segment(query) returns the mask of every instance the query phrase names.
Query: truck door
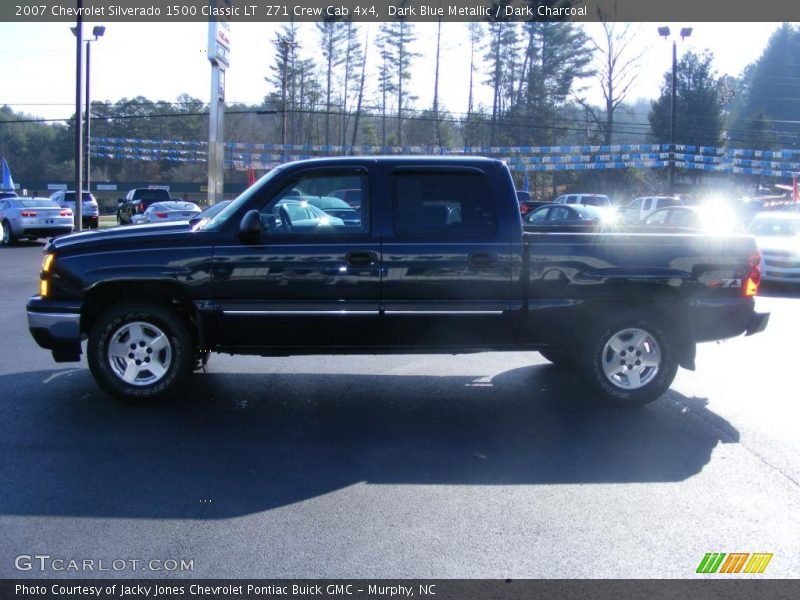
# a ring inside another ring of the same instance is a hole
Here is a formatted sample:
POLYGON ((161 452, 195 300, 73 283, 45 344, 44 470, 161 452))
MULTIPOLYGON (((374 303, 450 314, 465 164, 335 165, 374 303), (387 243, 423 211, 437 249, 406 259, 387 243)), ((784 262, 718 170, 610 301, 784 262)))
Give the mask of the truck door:
POLYGON ((368 170, 362 166, 308 168, 296 173, 277 189, 266 190, 252 206, 260 211, 263 231, 258 243, 245 243, 235 238, 228 243, 217 245, 214 252, 215 301, 222 311, 215 337, 224 346, 261 348, 278 347, 342 347, 363 345, 376 335, 379 315, 380 274, 379 237, 373 233, 368 170), (331 193, 342 189, 360 189, 361 203, 346 220, 314 207, 336 197, 331 193))
POLYGON ((386 340, 393 345, 473 347, 501 343, 510 336, 511 324, 504 311, 509 309, 512 270, 510 244, 502 235, 488 174, 482 168, 433 165, 395 167, 387 174, 391 205, 386 212, 383 245, 382 305, 386 340))

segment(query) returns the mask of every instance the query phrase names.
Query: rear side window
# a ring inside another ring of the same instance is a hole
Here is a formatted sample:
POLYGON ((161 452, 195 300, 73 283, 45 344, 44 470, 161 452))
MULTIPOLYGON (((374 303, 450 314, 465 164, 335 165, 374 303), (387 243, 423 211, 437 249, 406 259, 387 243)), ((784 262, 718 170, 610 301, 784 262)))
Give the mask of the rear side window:
POLYGON ((484 174, 474 173, 423 172, 396 173, 393 177, 394 211, 394 228, 397 235, 446 237, 464 234, 489 237, 497 233, 495 205, 484 174))
POLYGON ((669 207, 679 205, 680 201, 676 199, 672 198, 660 198, 656 200, 656 208, 662 208, 669 207))
POLYGON ((605 196, 584 196, 582 199, 582 204, 589 206, 608 206, 610 203, 609 199, 605 196))
MULTIPOLYGON (((66 192, 64 195, 64 201, 69 202, 74 202, 76 196, 75 192, 66 192)), ((95 201, 94 197, 91 193, 87 192, 83 192, 82 197, 82 202, 88 202, 95 201)))
POLYGON ((144 189, 134 191, 133 199, 140 200, 167 201, 171 200, 169 192, 163 189, 144 189))

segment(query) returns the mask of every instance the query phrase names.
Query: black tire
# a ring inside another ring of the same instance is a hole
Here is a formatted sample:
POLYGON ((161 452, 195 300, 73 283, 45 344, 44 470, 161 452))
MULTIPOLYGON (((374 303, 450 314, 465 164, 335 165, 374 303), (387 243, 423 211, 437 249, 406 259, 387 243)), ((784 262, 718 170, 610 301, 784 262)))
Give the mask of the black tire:
POLYGON ((593 328, 576 356, 576 367, 583 382, 594 394, 597 400, 606 404, 637 406, 649 403, 657 399, 667 391, 674 379, 679 365, 679 340, 674 333, 675 327, 654 313, 640 310, 627 310, 604 318, 593 328), (627 331, 644 332, 645 338, 640 346, 625 346, 627 338, 633 344, 639 333, 628 334, 627 331), (618 353, 608 344, 623 345, 622 351, 618 353), (645 362, 656 362, 656 368, 646 366, 645 362), (607 376, 605 368, 618 371, 607 376), (644 349, 629 352, 630 347, 644 349), (644 357, 636 355, 639 351, 644 352, 644 357))
POLYGON ((181 388, 193 370, 194 354, 192 339, 186 321, 178 314, 156 304, 145 302, 131 302, 112 307, 99 317, 90 331, 87 350, 87 358, 90 369, 99 386, 108 394, 126 401, 164 400, 173 397, 181 388), (147 338, 155 332, 164 334, 166 340, 164 348, 155 350, 155 354, 143 354, 152 350, 147 341, 140 351, 138 343, 133 356, 144 361, 153 357, 153 366, 159 366, 163 370, 160 376, 154 372, 148 377, 147 365, 136 367, 129 365, 134 370, 138 370, 142 373, 135 383, 126 381, 117 373, 121 368, 121 361, 126 358, 110 357, 109 346, 113 343, 125 344, 134 340, 132 333, 125 341, 126 326, 142 322, 141 330, 146 333, 141 339, 156 342, 157 337, 147 338), (158 377, 149 384, 148 378, 158 377))
POLYGON ((17 242, 10 224, 7 220, 4 220, 2 224, 2 236, 0 236, 0 245, 5 246, 12 246, 17 242))
POLYGON ((558 347, 550 347, 539 351, 539 353, 547 360, 557 367, 570 370, 575 368, 575 359, 573 355, 558 347))

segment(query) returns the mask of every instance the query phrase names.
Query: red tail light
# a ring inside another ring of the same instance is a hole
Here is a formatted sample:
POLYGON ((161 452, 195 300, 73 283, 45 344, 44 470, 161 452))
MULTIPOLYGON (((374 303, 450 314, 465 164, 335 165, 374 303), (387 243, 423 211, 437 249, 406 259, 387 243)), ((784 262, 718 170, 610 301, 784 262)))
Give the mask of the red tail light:
POLYGON ((138 212, 144 212, 145 208, 145 207, 143 203, 144 202, 140 202, 138 206, 138 212))
POLYGON ((528 206, 524 204, 520 204, 520 211, 522 216, 524 216, 528 213, 529 209, 529 207, 528 206))
POLYGON ((759 285, 761 280, 761 271, 760 266, 761 258, 760 253, 757 251, 749 258, 748 271, 743 290, 744 295, 747 297, 751 297, 757 294, 759 285))
POLYGON ((34 211, 21 211, 20 215, 23 217, 36 217, 37 215, 38 214, 34 211))
POLYGON ((163 212, 157 211, 155 213, 156 217, 161 218, 166 218, 167 216, 167 214, 163 212))
POLYGON ((71 217, 72 215, 72 211, 69 209, 65 209, 60 211, 59 216, 66 217, 71 217))

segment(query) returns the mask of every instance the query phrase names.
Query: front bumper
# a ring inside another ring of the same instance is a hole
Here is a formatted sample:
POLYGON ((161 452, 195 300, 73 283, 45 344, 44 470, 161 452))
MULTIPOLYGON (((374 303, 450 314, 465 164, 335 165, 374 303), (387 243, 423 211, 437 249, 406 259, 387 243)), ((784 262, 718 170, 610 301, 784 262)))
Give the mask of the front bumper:
POLYGON ((80 360, 81 351, 80 308, 78 304, 69 302, 49 300, 37 296, 32 298, 27 305, 27 312, 29 328, 32 336, 39 346, 52 351, 55 362, 75 362, 80 360))

